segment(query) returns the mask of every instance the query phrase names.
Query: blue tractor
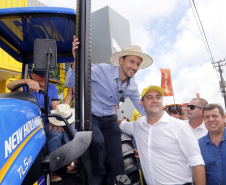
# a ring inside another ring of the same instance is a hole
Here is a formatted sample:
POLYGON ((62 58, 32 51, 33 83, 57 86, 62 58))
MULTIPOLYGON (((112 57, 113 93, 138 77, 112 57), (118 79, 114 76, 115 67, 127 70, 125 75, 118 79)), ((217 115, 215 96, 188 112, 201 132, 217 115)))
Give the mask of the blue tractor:
MULTIPOLYGON (((90 125, 81 125, 80 130, 74 139, 70 142, 68 146, 64 146, 50 156, 46 156, 46 136, 44 131, 42 118, 49 116, 48 106, 40 107, 34 96, 27 92, 13 92, 0 94, 0 124, 1 128, 0 135, 0 184, 4 185, 15 184, 49 184, 49 176, 48 171, 50 163, 52 169, 57 169, 63 166, 73 158, 78 157, 87 149, 91 141, 91 136, 90 125), (67 157, 63 159, 65 152, 65 147, 77 147, 76 151, 71 154, 67 150, 67 157)), ((29 67, 33 62, 37 70, 46 70, 46 84, 48 84, 49 71, 55 68, 56 62, 72 62, 73 58, 71 51, 71 44, 73 37, 76 33, 76 13, 74 9, 42 7, 27 7, 25 8, 16 8, 0 9, 0 46, 15 59, 23 64, 22 71, 22 78, 27 78, 29 67), (43 60, 39 62, 41 54, 43 60), (51 50, 48 54, 49 49, 51 50)), ((45 105, 47 105, 47 92, 45 92, 45 105)))
MULTIPOLYGON (((46 136, 43 127, 43 117, 50 117, 48 107, 48 92, 44 91, 45 97, 45 106, 41 108, 34 96, 27 92, 13 92, 0 94, 0 185, 17 185, 21 184, 28 185, 36 184, 41 185, 50 184, 49 168, 54 171, 64 166, 75 158, 80 157, 82 173, 83 183, 89 185, 90 169, 89 157, 87 151, 91 141, 92 132, 91 129, 91 105, 90 76, 91 64, 90 41, 91 37, 90 22, 90 5, 89 1, 84 1, 80 0, 80 7, 77 12, 79 16, 76 16, 75 9, 46 7, 37 7, 15 8, 0 9, 0 47, 15 59, 22 63, 22 78, 26 78, 29 72, 29 68, 33 63, 37 70, 46 70, 46 85, 49 81, 49 71, 53 70, 57 63, 62 63, 73 62, 73 57, 71 51, 71 45, 74 34, 78 36, 81 43, 78 56, 80 61, 76 65, 77 70, 75 86, 77 94, 76 99, 76 120, 79 131, 73 137, 68 123, 64 118, 59 115, 51 115, 59 118, 65 121, 66 127, 68 132, 71 137, 71 141, 53 152, 48 157, 46 146, 46 136)), ((139 177, 137 170, 136 162, 133 157, 132 147, 130 152, 127 151, 128 147, 126 143, 131 142, 130 138, 124 135, 121 139, 125 146, 124 148, 126 163, 134 163, 136 167, 128 165, 125 171, 128 175, 131 174, 134 179, 132 184, 140 184, 139 177)), ((25 85, 21 84, 18 88, 25 85)))

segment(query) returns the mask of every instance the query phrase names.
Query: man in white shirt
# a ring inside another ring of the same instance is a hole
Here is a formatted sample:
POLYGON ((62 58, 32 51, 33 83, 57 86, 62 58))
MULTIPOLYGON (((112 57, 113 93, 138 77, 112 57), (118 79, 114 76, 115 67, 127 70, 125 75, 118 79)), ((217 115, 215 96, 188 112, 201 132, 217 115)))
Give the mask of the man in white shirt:
POLYGON ((121 121, 120 127, 122 131, 128 134, 133 135, 136 141, 140 160, 146 183, 149 185, 163 185, 167 184, 176 185, 191 185, 194 177, 195 185, 202 185, 206 184, 204 162, 199 147, 198 142, 191 130, 190 126, 184 122, 168 115, 163 109, 163 89, 158 86, 149 86, 143 90, 140 103, 144 108, 147 115, 140 118, 134 122, 121 121), (190 166, 193 169, 191 172, 190 166), (193 173, 193 177, 192 179, 192 171, 193 173))
POLYGON ((208 103, 205 99, 201 98, 193 98, 189 104, 187 106, 187 118, 189 119, 184 121, 190 124, 189 125, 191 126, 193 132, 197 139, 198 139, 206 135, 208 131, 204 123, 202 115, 202 110, 204 106, 208 104, 208 103))

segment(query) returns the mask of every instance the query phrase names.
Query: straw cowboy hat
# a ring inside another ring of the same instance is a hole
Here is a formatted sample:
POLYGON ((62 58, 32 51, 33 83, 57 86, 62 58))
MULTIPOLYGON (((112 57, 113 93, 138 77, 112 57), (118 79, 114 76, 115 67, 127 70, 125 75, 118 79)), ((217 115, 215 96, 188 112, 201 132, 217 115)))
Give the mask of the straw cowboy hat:
POLYGON ((129 55, 133 55, 138 56, 142 58, 142 62, 139 68, 139 69, 143 69, 148 67, 149 66, 153 63, 153 59, 148 55, 144 53, 142 53, 142 50, 140 46, 136 45, 129 45, 131 46, 124 47, 122 50, 122 51, 114 53, 110 58, 110 63, 116 66, 119 66, 119 58, 125 56, 129 55))
MULTIPOLYGON (((75 120, 75 110, 70 108, 71 107, 67 104, 61 104, 56 107, 56 110, 53 110, 52 109, 51 114, 58 114, 65 118, 68 122, 70 124, 74 122, 75 120)), ((64 120, 63 122, 61 119, 54 117, 50 117, 48 118, 50 122, 54 125, 59 126, 65 126, 64 120)))

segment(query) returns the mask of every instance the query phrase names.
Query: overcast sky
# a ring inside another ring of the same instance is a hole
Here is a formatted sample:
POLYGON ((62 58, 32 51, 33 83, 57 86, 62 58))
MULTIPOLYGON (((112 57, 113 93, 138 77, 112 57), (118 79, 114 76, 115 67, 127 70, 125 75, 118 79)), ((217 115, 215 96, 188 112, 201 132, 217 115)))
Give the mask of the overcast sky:
MULTIPOLYGON (((226 34, 225 17, 226 0, 201 0, 195 1, 198 12, 208 41, 208 46, 204 42, 203 38, 195 18, 188 0, 137 0, 92 0, 92 11, 95 11, 107 5, 120 14, 129 21, 131 30, 131 40, 132 44, 140 45, 144 51, 152 57, 154 61, 152 66, 137 73, 135 77, 138 84, 140 92, 148 85, 160 85, 161 77, 160 68, 170 69, 173 83, 174 95, 176 103, 187 103, 199 93, 201 97, 205 99, 210 103, 220 103, 224 108, 224 100, 219 87, 219 73, 213 66, 211 62, 216 62, 225 58, 226 50, 224 46, 226 34), (209 46, 213 60, 207 50, 209 46)), ((39 0, 49 6, 54 6, 67 7, 71 8, 76 7, 76 0, 39 0)), ((173 97, 164 97, 164 104, 174 104, 173 97)), ((222 75, 226 78, 225 74, 222 75)))

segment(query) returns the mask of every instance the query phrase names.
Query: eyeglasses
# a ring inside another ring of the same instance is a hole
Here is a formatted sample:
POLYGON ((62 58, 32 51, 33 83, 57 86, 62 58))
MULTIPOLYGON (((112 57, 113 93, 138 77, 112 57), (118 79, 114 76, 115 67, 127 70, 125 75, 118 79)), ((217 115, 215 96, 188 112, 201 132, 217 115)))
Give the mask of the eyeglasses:
POLYGON ((204 109, 203 108, 195 105, 187 105, 187 108, 190 108, 190 110, 194 110, 196 107, 200 109, 204 109))
POLYGON ((124 97, 123 90, 119 90, 119 93, 123 95, 121 96, 119 101, 124 103, 125 99, 124 97))
POLYGON ((119 90, 118 81, 118 79, 116 79, 117 85, 117 90, 119 94, 120 92, 121 96, 119 99, 119 102, 117 103, 123 102, 124 104, 125 99, 124 94, 128 86, 128 82, 127 82, 124 92, 122 91, 124 90, 119 90))
POLYGON ((124 104, 125 99, 123 94, 120 98, 120 102, 123 102, 124 104))

